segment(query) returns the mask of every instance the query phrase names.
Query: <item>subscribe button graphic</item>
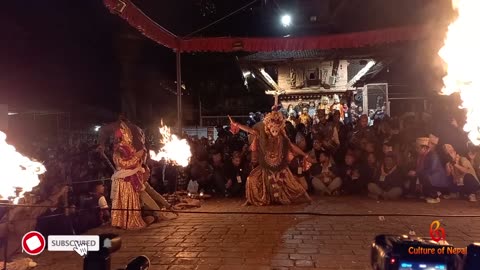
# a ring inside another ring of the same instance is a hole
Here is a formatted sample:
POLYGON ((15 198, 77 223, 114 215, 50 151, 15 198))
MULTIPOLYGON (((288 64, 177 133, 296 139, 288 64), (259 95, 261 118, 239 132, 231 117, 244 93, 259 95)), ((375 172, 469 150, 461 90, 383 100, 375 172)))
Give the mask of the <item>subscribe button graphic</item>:
POLYGON ((44 236, 40 233, 36 231, 32 231, 25 234, 22 239, 22 247, 23 251, 30 255, 38 255, 44 251, 45 247, 45 240, 44 236))
POLYGON ((100 251, 100 239, 98 235, 49 235, 48 238, 48 251, 74 251, 75 245, 82 246, 87 246, 88 251, 100 251))

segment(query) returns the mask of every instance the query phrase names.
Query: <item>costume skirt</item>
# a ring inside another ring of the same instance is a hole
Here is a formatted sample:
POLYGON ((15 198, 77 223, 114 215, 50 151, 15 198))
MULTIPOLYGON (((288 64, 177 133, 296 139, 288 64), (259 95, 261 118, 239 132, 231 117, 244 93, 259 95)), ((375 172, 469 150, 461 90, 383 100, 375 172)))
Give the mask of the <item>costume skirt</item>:
POLYGON ((133 229, 140 229, 146 227, 146 224, 142 218, 141 209, 141 205, 140 200, 139 193, 135 191, 131 183, 122 179, 117 179, 117 191, 115 196, 112 200, 112 209, 126 209, 124 210, 112 210, 111 216, 111 220, 112 226, 130 230, 133 229))
POLYGON ((302 198, 306 195, 306 190, 297 178, 293 175, 288 167, 276 172, 258 166, 252 171, 247 179, 246 188, 246 199, 249 204, 260 206, 274 204, 290 204, 302 198))

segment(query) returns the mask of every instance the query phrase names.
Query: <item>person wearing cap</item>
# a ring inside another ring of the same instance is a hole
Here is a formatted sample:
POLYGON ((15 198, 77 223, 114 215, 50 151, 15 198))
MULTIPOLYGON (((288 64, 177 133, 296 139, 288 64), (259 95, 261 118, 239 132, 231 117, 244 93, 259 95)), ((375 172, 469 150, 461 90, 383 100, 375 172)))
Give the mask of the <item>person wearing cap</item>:
POLYGON ((382 164, 379 170, 374 177, 373 181, 368 184, 369 197, 376 200, 380 199, 391 200, 399 199, 402 195, 403 191, 402 187, 403 185, 402 175, 400 171, 397 166, 397 158, 393 152, 388 152, 385 156, 382 164))
POLYGON ((446 199, 453 198, 458 198, 460 194, 468 196, 468 200, 471 202, 477 202, 476 193, 480 188, 480 183, 476 174, 475 170, 472 165, 470 161, 465 157, 459 156, 451 144, 444 144, 443 149, 444 153, 448 156, 449 160, 446 165, 446 170, 452 181, 451 194, 445 196, 446 199))
POLYGON ((408 187, 408 192, 407 197, 416 197, 416 193, 420 184, 418 177, 424 169, 424 164, 425 158, 429 150, 429 137, 421 137, 416 139, 416 149, 417 157, 415 167, 411 167, 407 174, 408 181, 407 182, 408 187))
POLYGON ((423 192, 427 198, 426 199, 426 203, 440 203, 440 195, 444 192, 448 190, 449 186, 449 182, 446 170, 442 163, 439 155, 436 148, 439 141, 439 138, 432 134, 430 134, 428 143, 429 147, 428 153, 426 154, 421 172, 417 172, 419 179, 419 181, 423 188, 423 192))

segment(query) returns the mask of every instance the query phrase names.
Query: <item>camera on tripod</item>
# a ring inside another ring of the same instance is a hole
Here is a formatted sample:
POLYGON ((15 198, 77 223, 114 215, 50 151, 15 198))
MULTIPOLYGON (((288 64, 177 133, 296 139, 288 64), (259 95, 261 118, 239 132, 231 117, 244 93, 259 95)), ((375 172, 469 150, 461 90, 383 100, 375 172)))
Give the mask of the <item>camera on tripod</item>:
POLYGON ((437 242, 428 239, 420 238, 412 238, 404 235, 400 236, 396 235, 377 235, 374 240, 371 251, 371 265, 373 270, 467 270, 480 269, 480 243, 471 244, 465 248, 456 248, 445 241, 437 242))
MULTIPOLYGON (((100 243, 101 247, 99 251, 93 252, 88 252, 86 257, 84 258, 83 269, 86 270, 111 270, 111 254, 117 251, 121 248, 121 239, 118 235, 112 234, 101 234, 100 237, 100 243)), ((150 266, 150 260, 145 256, 138 256, 130 261, 123 270, 147 270, 150 266)))

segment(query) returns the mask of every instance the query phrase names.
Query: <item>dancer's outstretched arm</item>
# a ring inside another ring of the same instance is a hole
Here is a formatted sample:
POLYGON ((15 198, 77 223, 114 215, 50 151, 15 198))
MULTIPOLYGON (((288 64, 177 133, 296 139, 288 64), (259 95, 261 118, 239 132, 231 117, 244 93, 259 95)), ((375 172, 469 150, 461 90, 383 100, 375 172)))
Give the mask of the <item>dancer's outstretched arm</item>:
POLYGON ((236 122, 229 116, 228 117, 230 121, 230 125, 233 126, 235 126, 244 131, 250 134, 252 134, 256 136, 258 136, 258 132, 254 129, 244 125, 240 124, 236 122))
POLYGON ((302 150, 296 145, 294 143, 290 142, 290 147, 293 153, 298 156, 303 156, 308 162, 313 163, 317 163, 315 159, 312 158, 302 150))

